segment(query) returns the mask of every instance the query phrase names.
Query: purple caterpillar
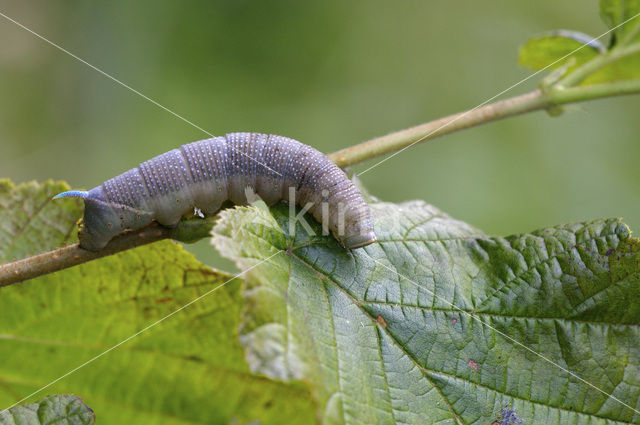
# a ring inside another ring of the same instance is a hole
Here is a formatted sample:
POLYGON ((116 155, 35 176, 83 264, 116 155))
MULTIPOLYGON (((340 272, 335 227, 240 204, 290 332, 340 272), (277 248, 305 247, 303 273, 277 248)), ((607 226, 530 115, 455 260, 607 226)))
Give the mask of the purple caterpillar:
POLYGON ((207 215, 214 215, 229 202, 238 205, 248 204, 248 190, 257 193, 269 206, 282 199, 307 209, 316 220, 326 225, 337 240, 348 250, 367 245, 376 241, 368 206, 359 191, 342 170, 321 152, 298 141, 280 136, 257 133, 232 133, 225 136, 193 142, 150 159, 88 191, 69 191, 58 194, 55 198, 76 197, 84 199, 85 209, 82 228, 79 233, 80 247, 93 251, 103 249, 112 238, 126 230, 140 229, 155 220, 161 225, 175 226, 183 216, 197 208, 207 215))

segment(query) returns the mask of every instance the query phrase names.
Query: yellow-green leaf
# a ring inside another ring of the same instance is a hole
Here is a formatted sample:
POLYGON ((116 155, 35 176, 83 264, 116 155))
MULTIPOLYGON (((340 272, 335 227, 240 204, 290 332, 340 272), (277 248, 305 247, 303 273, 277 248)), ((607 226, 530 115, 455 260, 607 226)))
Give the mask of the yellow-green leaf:
POLYGON ((40 184, 32 182, 16 186, 8 180, 0 180, 0 264, 43 252, 77 241, 76 223, 82 212, 81 202, 76 199, 52 200, 55 195, 69 189, 67 183, 50 181, 40 184))
MULTIPOLYGON (((72 393, 81 396, 94 410, 99 424, 191 425, 219 423, 250 424, 314 423, 317 407, 307 386, 301 383, 285 383, 254 375, 247 366, 237 333, 244 304, 241 294, 242 280, 203 265, 177 243, 162 241, 11 286, 0 288, 0 406, 4 409, 87 362, 91 362, 37 394, 34 399, 53 393, 72 393), (143 330, 141 334, 113 349, 118 344, 143 330), (186 305, 202 296, 203 298, 181 310, 186 305)), ((64 203, 42 203, 59 189, 48 184, 24 186, 8 186, 5 199, 16 199, 26 193, 10 212, 13 222, 26 224, 21 233, 40 237, 3 239, 0 248, 17 240, 23 253, 38 252, 44 242, 50 248, 66 240, 63 232, 47 234, 45 228, 51 227, 51 217, 66 217, 70 229, 80 213, 71 214, 64 203), (42 205, 36 215, 30 205, 42 205), (20 214, 35 217, 29 220, 20 214)))
MULTIPOLYGON (((527 43, 520 48, 519 61, 521 65, 529 67, 535 70, 548 69, 556 69, 567 65, 566 74, 569 74, 579 67, 601 54, 596 47, 584 46, 585 40, 579 40, 575 37, 569 37, 565 35, 548 35, 544 36, 531 38, 527 43)), ((606 66, 586 78, 581 84, 588 85, 629 79, 640 78, 640 53, 622 59, 606 66)))

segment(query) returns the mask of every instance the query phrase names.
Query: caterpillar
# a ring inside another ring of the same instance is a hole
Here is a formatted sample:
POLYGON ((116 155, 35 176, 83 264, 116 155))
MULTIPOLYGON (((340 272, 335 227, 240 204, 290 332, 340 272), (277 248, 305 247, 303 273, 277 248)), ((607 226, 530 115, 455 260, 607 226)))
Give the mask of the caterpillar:
POLYGON ((189 143, 148 160, 88 191, 73 190, 58 194, 54 198, 75 197, 83 199, 85 204, 83 223, 79 233, 80 247, 92 251, 101 250, 115 236, 127 230, 137 230, 155 221, 164 226, 176 226, 181 218, 196 208, 206 215, 213 215, 229 204, 246 205, 252 192, 258 195, 269 206, 281 200, 301 206, 329 230, 344 248, 353 249, 376 242, 369 208, 358 189, 342 170, 321 152, 296 140, 281 136, 258 133, 230 133, 223 137, 216 137, 189 143))

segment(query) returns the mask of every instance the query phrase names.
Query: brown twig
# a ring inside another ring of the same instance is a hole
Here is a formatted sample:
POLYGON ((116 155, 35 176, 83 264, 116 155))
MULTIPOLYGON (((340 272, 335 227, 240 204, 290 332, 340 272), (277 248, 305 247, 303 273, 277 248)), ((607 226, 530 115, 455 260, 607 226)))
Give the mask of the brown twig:
POLYGON ((539 110, 552 106, 551 100, 539 89, 526 94, 492 103, 471 110, 458 113, 363 142, 328 155, 338 166, 343 167, 350 166, 378 156, 403 150, 417 143, 427 141, 437 137, 471 127, 495 121, 501 119, 532 111, 539 110))
POLYGON ((171 237, 175 230, 152 223, 152 224, 140 230, 125 233, 116 237, 102 250, 95 252, 80 248, 77 243, 63 247, 41 254, 16 261, 0 266, 0 287, 11 285, 46 274, 51 273, 129 249, 171 237))

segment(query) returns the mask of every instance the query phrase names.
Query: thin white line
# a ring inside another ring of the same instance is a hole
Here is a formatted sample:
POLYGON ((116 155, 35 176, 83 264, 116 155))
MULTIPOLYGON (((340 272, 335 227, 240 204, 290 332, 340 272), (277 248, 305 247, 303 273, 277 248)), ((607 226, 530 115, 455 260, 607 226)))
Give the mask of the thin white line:
POLYGON ((424 140, 431 135, 455 122, 470 113, 492 101, 503 94, 520 85, 548 68, 570 56, 613 31, 632 20, 640 16, 640 13, 637 14, 593 39, 553 62, 500 92, 494 96, 488 99, 450 121, 437 128, 396 152, 381 160, 372 166, 357 174, 358 177, 406 150, 407 149, 424 140))
POLYGON ((12 408, 68 376, 120 346, 163 321, 179 312, 225 285, 233 280, 272 258, 272 257, 284 251, 280 250, 250 267, 226 281, 189 302, 153 323, 99 354, 68 372, 15 403, 1 411, 0 414, 3 414, 12 408))
POLYGON ((389 267, 365 253, 370 258, 376 263, 382 266, 408 281, 418 288, 426 291, 439 300, 449 305, 455 310, 457 310, 477 321, 498 333, 508 340, 532 353, 586 384, 637 413, 640 414, 640 411, 629 405, 611 394, 608 393, 569 370, 556 363, 552 360, 532 349, 489 324, 478 317, 462 309, 445 299, 439 296, 429 289, 420 285, 404 275, 389 267))
MULTIPOLYGON (((176 117, 211 137, 215 137, 214 135, 187 119, 175 112, 171 110, 121 81, 84 60, 55 43, 1 12, 0 15, 1 16, 34 35, 52 46, 58 49, 84 64, 108 78, 143 98, 176 117)), ((253 158, 247 154, 232 147, 232 149, 279 175, 282 176, 282 174, 253 158)))

